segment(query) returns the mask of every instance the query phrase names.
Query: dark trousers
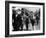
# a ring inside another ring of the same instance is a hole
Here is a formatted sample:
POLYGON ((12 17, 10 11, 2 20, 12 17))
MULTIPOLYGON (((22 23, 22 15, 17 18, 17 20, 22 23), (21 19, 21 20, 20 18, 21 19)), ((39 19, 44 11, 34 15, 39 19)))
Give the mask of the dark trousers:
POLYGON ((21 24, 21 30, 23 30, 23 24, 21 24))
POLYGON ((37 24, 38 26, 38 21, 40 20, 37 20, 37 24))
POLYGON ((26 30, 28 30, 28 22, 26 25, 26 30))
POLYGON ((32 26, 34 26, 34 23, 32 23, 32 26))

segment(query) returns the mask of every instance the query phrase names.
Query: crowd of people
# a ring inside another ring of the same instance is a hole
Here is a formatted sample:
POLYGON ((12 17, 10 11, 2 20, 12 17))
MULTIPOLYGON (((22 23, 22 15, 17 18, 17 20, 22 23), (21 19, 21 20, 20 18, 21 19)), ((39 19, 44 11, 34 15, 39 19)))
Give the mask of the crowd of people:
POLYGON ((13 12, 12 16, 12 20, 15 20, 12 22, 13 30, 14 31, 20 31, 25 30, 29 30, 29 23, 31 23, 30 27, 32 25, 33 30, 34 29, 34 25, 36 22, 38 26, 40 19, 40 8, 38 13, 37 10, 34 14, 32 10, 31 12, 24 8, 19 9, 15 10, 13 7, 12 13, 13 12), (24 29, 24 25, 25 27, 27 29, 24 29))

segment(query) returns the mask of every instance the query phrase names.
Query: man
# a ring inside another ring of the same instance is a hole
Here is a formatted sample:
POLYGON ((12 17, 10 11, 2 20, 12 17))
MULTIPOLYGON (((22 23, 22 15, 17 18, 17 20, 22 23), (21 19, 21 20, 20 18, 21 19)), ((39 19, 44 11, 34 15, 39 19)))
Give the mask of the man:
POLYGON ((40 19, 38 15, 36 17, 37 24, 38 26, 39 19, 40 19))
POLYGON ((20 28, 21 26, 21 30, 20 31, 24 30, 23 29, 23 25, 24 19, 23 17, 24 13, 24 8, 21 9, 21 15, 20 13, 21 17, 21 21, 22 20, 21 24, 20 28))
POLYGON ((17 10, 13 10, 12 20, 13 19, 14 20, 13 25, 13 31, 17 31, 21 29, 18 28, 22 25, 22 21, 20 13, 18 14, 15 13, 19 13, 15 11, 17 10))
POLYGON ((32 14, 29 16, 30 20, 30 21, 32 25, 33 31, 34 29, 35 18, 34 20, 33 18, 33 14, 32 14))
POLYGON ((16 31, 17 29, 17 20, 16 16, 16 12, 13 8, 12 20, 14 20, 13 24, 12 22, 13 26, 13 31, 16 31))

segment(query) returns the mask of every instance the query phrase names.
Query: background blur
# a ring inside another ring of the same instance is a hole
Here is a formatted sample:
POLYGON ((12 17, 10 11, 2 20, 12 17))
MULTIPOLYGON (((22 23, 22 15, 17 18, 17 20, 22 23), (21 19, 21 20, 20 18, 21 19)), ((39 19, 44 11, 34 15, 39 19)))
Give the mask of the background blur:
MULTIPOLYGON (((5 0, 0 0, 0 38, 5 38, 5 0)), ((46 38, 46 28, 45 28, 45 35, 40 35, 40 36, 25 36, 25 37, 7 37, 7 38, 46 38)), ((42 2, 45 3, 45 9, 46 9, 46 0, 16 0, 16 1, 24 1, 24 2, 42 2)), ((45 22, 45 25, 46 25, 46 22, 45 22)), ((45 18, 46 19, 46 17, 45 18)), ((10 1, 11 1, 11 0, 10 1)), ((15 1, 15 0, 14 0, 15 1)), ((46 11, 45 11, 46 12, 46 11)), ((46 13, 45 13, 46 14, 46 13)), ((46 15, 45 15, 46 16, 46 15)), ((45 20, 46 21, 46 20, 45 20)), ((46 26, 45 26, 46 27, 46 26)))

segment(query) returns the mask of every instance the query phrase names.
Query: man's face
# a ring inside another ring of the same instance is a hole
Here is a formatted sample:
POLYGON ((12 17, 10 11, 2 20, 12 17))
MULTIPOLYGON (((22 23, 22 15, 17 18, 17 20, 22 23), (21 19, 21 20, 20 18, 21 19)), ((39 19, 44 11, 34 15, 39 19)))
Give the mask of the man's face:
POLYGON ((16 12, 19 14, 21 14, 21 11, 16 12))

